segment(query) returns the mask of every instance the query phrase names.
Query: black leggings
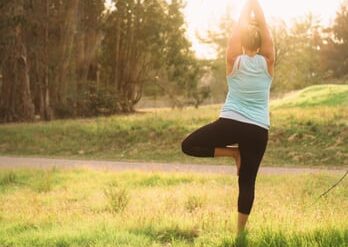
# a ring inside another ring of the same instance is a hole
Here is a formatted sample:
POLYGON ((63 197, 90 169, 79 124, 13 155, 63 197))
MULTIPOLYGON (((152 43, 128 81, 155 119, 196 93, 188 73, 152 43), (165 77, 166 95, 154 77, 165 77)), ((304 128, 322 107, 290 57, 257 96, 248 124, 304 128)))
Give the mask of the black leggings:
POLYGON ((239 186, 238 207, 238 212, 245 214, 250 214, 254 199, 255 184, 256 176, 268 142, 268 130, 256 125, 244 123, 230 119, 220 118, 218 120, 205 126, 200 128, 188 136, 182 143, 182 151, 188 155, 198 157, 214 157, 215 148, 223 148, 229 145, 238 144, 241 156, 241 166, 238 181, 239 186))

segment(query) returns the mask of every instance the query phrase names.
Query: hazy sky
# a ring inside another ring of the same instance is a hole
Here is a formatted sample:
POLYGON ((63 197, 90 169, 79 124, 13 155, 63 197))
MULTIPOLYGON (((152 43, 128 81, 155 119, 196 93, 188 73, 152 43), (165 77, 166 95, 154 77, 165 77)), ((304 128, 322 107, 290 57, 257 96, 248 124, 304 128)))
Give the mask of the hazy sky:
MULTIPOLYGON (((188 34, 193 43, 194 49, 198 56, 212 56, 214 52, 206 46, 201 45, 194 35, 197 32, 203 33, 207 30, 216 28, 217 24, 226 11, 228 4, 231 7, 233 16, 238 16, 241 8, 245 0, 186 0, 187 4, 185 9, 185 13, 188 30, 188 34)), ((327 24, 332 20, 340 4, 344 0, 260 0, 265 12, 267 18, 271 20, 271 17, 279 17, 285 19, 290 25, 291 19, 303 16, 310 11, 314 14, 322 18, 323 22, 327 24)))
MULTIPOLYGON (((214 49, 200 43, 196 37, 196 32, 203 34, 210 29, 216 29, 217 26, 222 17, 226 14, 227 6, 230 6, 232 14, 235 18, 239 17, 240 10, 246 0, 185 0, 187 4, 184 10, 188 31, 188 37, 192 40, 194 50, 199 57, 214 57, 214 49)), ((272 20, 272 17, 284 19, 288 24, 291 24, 291 20, 297 17, 303 17, 306 13, 311 12, 315 15, 320 17, 324 24, 329 24, 332 20, 342 1, 348 3, 348 0, 260 0, 261 4, 264 8, 265 14, 268 20, 272 20)), ((107 4, 113 0, 105 0, 107 4)))

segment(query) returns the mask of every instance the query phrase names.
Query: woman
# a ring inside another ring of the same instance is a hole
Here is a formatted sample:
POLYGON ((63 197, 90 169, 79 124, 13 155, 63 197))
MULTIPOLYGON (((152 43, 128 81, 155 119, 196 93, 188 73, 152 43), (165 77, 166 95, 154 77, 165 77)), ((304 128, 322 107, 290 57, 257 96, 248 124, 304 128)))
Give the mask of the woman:
POLYGON ((243 232, 253 205, 256 176, 267 145, 270 124, 269 117, 269 95, 274 69, 274 62, 275 58, 273 42, 265 20, 264 14, 258 0, 247 0, 238 23, 233 31, 228 44, 227 53, 227 79, 229 91, 219 119, 195 131, 182 142, 182 151, 188 155, 198 157, 232 157, 236 160, 239 190, 238 203, 238 221, 237 226, 238 234, 243 232), (254 18, 251 17, 254 12, 254 18))

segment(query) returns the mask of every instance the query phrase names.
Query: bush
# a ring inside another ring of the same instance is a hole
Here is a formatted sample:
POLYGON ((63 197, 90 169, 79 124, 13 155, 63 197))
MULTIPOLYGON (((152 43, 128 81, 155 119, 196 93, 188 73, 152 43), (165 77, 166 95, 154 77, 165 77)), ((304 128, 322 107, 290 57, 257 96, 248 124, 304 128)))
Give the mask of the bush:
POLYGON ((186 208, 189 212, 193 212, 195 209, 200 208, 203 206, 203 201, 204 201, 203 197, 191 195, 189 195, 185 203, 185 210, 186 208))
POLYGON ((128 190, 126 188, 122 188, 114 185, 110 185, 109 187, 104 190, 104 194, 107 200, 109 210, 114 213, 118 213, 124 211, 124 210, 128 204, 130 199, 128 190))

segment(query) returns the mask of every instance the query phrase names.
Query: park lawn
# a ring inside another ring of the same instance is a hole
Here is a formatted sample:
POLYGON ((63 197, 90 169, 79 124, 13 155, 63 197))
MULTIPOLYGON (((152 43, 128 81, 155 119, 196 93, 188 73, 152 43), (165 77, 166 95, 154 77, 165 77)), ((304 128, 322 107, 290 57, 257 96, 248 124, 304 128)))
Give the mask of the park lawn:
POLYGON ((250 217, 248 234, 242 238, 235 240, 236 228, 236 210, 238 190, 236 176, 229 174, 223 175, 209 174, 148 172, 132 171, 117 172, 109 170, 75 169, 0 169, 0 246, 127 246, 131 247, 162 246, 202 246, 218 247, 241 246, 264 247, 343 247, 348 245, 348 180, 344 181, 320 201, 316 201, 317 197, 338 180, 341 174, 324 172, 312 174, 288 175, 259 175, 257 179, 254 207, 250 217))
MULTIPOLYGON (((210 164, 232 164, 231 159, 198 159, 183 155, 181 151, 181 141, 192 131, 217 119, 222 105, 202 106, 198 109, 187 108, 183 110, 175 109, 154 109, 144 110, 138 114, 70 120, 58 120, 50 122, 5 124, 0 126, 0 155, 55 157, 60 157, 76 159, 89 159, 158 162, 210 164)), ((348 166, 348 85, 322 85, 310 87, 281 99, 271 101, 271 118, 272 126, 270 130, 269 144, 263 162, 263 166, 298 166, 339 167, 348 166)))

